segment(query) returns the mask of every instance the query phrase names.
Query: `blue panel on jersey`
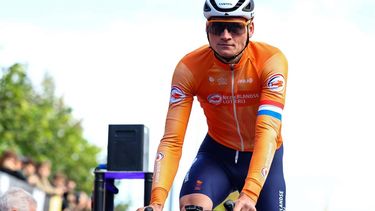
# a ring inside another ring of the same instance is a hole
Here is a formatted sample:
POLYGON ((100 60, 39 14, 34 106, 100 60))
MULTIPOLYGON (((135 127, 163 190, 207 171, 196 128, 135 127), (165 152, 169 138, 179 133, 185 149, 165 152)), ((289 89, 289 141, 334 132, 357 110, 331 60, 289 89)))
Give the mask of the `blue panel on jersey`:
POLYGON ((259 112, 258 110, 258 115, 266 115, 271 116, 280 120, 281 122, 282 117, 283 116, 279 113, 273 111, 267 110, 260 110, 259 112))

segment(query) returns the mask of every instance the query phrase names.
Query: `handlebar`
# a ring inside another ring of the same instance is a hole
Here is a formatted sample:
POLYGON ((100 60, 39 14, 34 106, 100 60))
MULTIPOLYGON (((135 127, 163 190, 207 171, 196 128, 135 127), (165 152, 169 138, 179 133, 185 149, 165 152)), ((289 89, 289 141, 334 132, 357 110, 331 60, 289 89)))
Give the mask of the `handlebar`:
MULTIPOLYGON (((203 208, 201 206, 191 205, 186 205, 185 208, 186 211, 203 211, 203 208)), ((151 207, 147 207, 143 210, 146 211, 153 211, 153 208, 151 207)))
MULTIPOLYGON (((185 208, 186 211, 203 211, 203 208, 201 206, 191 205, 186 205, 185 208)), ((234 205, 235 205, 233 201, 232 200, 228 200, 223 204, 226 210, 227 211, 233 211, 234 205)), ((149 207, 147 207, 143 210, 146 211, 153 211, 153 208, 149 207)))
POLYGON ((232 200, 228 200, 223 203, 225 204, 223 204, 226 210, 227 211, 233 211, 235 205, 233 201, 232 200))

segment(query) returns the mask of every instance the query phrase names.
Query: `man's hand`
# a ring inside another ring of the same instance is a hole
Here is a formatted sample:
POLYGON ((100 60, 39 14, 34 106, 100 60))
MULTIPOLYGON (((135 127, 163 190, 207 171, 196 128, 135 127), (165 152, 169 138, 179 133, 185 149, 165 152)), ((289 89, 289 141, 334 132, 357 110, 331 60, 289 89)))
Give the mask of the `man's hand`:
POLYGON ((242 193, 241 193, 239 197, 235 202, 235 206, 233 210, 234 211, 256 211, 255 204, 255 203, 251 198, 246 195, 242 193))
POLYGON ((149 205, 145 207, 142 208, 138 208, 137 211, 144 211, 146 207, 150 207, 154 210, 152 211, 162 211, 163 208, 162 205, 156 204, 152 204, 150 205, 149 205))

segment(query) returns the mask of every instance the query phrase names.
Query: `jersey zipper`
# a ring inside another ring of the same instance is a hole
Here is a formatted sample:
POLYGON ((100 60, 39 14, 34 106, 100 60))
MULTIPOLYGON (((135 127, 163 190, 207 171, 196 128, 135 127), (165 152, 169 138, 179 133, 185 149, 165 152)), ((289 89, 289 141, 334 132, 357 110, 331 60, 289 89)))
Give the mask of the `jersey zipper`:
MULTIPOLYGON (((240 127, 237 115, 236 102, 236 98, 234 90, 235 86, 235 77, 234 68, 234 64, 230 64, 231 74, 231 91, 232 97, 233 111, 234 117, 236 124, 237 132, 239 136, 241 143, 241 151, 244 151, 244 143, 243 138, 241 134, 240 127)), ((239 153, 237 150, 235 157, 235 163, 237 163, 238 159, 238 155, 239 153)))

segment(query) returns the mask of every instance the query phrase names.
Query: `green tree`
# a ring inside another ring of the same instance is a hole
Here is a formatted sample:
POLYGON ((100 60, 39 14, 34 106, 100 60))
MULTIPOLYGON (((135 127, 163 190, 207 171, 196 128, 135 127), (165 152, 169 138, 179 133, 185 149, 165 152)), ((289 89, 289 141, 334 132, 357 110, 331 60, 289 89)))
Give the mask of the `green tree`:
POLYGON ((93 181, 93 169, 97 164, 96 157, 100 150, 99 148, 89 143, 83 136, 83 130, 80 121, 74 119, 71 108, 66 106, 62 98, 55 96, 55 88, 53 79, 48 75, 46 75, 41 85, 41 91, 38 93, 27 76, 24 66, 16 64, 11 67, 3 70, 2 76, 0 80, 0 152, 6 149, 12 149, 22 155, 31 157, 37 161, 49 160, 52 162, 53 172, 63 172, 71 179, 75 180, 78 184, 78 188, 87 192, 92 191, 93 181))

